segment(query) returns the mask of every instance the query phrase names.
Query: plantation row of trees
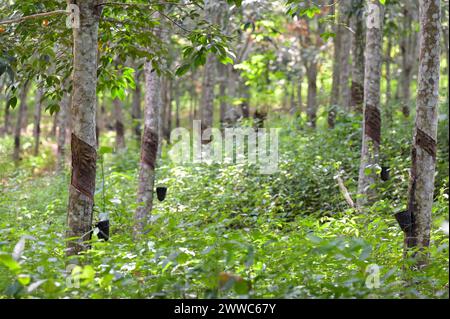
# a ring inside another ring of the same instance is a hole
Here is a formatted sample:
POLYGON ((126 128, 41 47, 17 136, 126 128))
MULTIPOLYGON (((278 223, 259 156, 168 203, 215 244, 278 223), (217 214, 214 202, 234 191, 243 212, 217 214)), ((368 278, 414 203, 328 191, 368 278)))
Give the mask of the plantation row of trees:
MULTIPOLYGON (((71 256, 87 249, 92 227, 97 161, 100 134, 107 129, 115 130, 116 152, 126 147, 125 132, 130 131, 140 143, 141 151, 136 199, 138 204, 134 217, 134 237, 139 238, 148 226, 152 208, 155 176, 164 140, 168 142, 172 128, 200 119, 203 131, 218 123, 222 128, 238 126, 242 121, 253 117, 255 122, 263 122, 269 114, 289 113, 296 118, 301 129, 313 129, 320 124, 322 110, 330 131, 339 123, 339 113, 362 114, 362 143, 356 207, 361 213, 368 213, 365 208, 378 199, 375 185, 382 165, 382 127, 392 125, 393 112, 401 112, 408 122, 415 112, 415 123, 405 231, 405 251, 429 246, 435 173, 441 52, 443 46, 448 72, 448 2, 441 8, 440 0, 401 1, 375 0, 307 1, 289 0, 281 6, 277 1, 224 1, 134 1, 106 2, 97 0, 67 1, 67 12, 62 1, 35 1, 17 2, 3 0, 0 7, 0 77, 3 99, 3 134, 14 134, 13 160, 19 164, 21 156, 21 135, 29 122, 31 94, 34 108, 33 118, 34 156, 39 154, 42 117, 52 116, 53 126, 48 133, 57 135, 57 170, 63 170, 66 163, 71 162, 71 176, 67 214, 67 239, 67 254, 71 256), (324 92, 325 82, 324 72, 331 72, 331 90, 324 92), (394 100, 401 101, 401 109, 393 109, 394 100), (45 108, 52 115, 42 115, 45 108)), ((426 256, 420 255, 419 262, 425 264, 426 256)))

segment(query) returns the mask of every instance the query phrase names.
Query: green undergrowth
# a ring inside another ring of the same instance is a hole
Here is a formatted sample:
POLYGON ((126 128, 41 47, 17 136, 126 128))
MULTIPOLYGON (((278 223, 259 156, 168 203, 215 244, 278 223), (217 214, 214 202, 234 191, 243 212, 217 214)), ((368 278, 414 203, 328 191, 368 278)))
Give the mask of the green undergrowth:
MULTIPOLYGON (((20 170, 2 164, 3 171, 0 200, 0 298, 217 298, 448 298, 448 237, 439 229, 448 217, 448 143, 440 143, 429 266, 419 271, 410 271, 408 261, 403 259, 403 236, 393 215, 406 207, 412 126, 396 124, 397 130, 387 129, 383 132, 382 164, 391 167, 390 180, 377 184, 378 202, 358 213, 347 206, 334 177, 339 174, 353 197, 356 190, 361 132, 360 118, 341 116, 334 131, 319 127, 316 133, 302 126, 300 122, 284 119, 271 121, 271 127, 281 127, 279 143, 280 156, 278 173, 263 176, 255 165, 173 165, 165 152, 157 174, 157 185, 168 186, 168 194, 163 202, 155 201, 150 224, 139 241, 132 238, 133 214, 136 207, 138 145, 129 138, 126 152, 109 155, 107 147, 101 148, 104 160, 98 164, 94 220, 105 212, 111 221, 111 238, 107 243, 93 237, 92 247, 81 259, 82 266, 72 267, 64 255, 64 238, 69 177, 68 171, 58 175, 51 173, 37 175, 32 173, 54 165, 51 156, 46 160, 32 162, 31 156, 24 158, 20 170), (234 274, 237 280, 222 281, 225 274, 234 274)), ((114 134, 103 134, 100 145, 113 145, 114 134)), ((4 139, 0 144, 4 148, 11 146, 11 141, 4 139)))

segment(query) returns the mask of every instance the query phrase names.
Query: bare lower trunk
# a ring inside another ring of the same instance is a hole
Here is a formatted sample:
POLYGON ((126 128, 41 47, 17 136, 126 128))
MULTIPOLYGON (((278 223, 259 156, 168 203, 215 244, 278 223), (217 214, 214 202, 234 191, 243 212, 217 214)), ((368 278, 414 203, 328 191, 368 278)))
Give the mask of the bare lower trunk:
POLYGON ((417 258, 418 266, 426 265, 427 255, 422 249, 429 246, 430 242, 431 217, 433 201, 436 158, 438 107, 440 71, 440 23, 441 13, 439 0, 420 0, 420 45, 418 91, 416 111, 417 111, 412 152, 412 166, 410 174, 410 180, 408 198, 408 211, 411 217, 411 225, 405 235, 405 251, 408 255, 411 248, 419 248, 419 254, 413 253, 417 258))
POLYGON ((181 95, 180 85, 181 84, 177 83, 175 94, 175 104, 176 108, 175 113, 175 126, 176 128, 180 127, 180 97, 181 99, 180 93, 181 95))
POLYGON ((36 157, 39 153, 40 135, 41 127, 40 129, 41 115, 41 107, 42 89, 38 88, 36 93, 35 102, 34 123, 33 133, 34 139, 34 154, 36 157))
POLYGON ((340 90, 339 101, 338 106, 348 109, 350 104, 350 87, 349 83, 350 75, 350 55, 352 39, 352 34, 350 30, 351 0, 342 0, 340 4, 340 9, 339 20, 341 32, 341 48, 340 61, 341 65, 340 80, 340 90))
POLYGON ((362 146, 358 185, 358 193, 360 196, 358 199, 358 205, 360 206, 372 201, 376 194, 373 186, 377 179, 377 166, 379 163, 379 151, 381 140, 381 123, 380 100, 381 59, 382 51, 382 37, 383 7, 378 0, 370 2, 368 10, 367 25, 365 73, 364 92, 364 114, 363 129, 362 146))
POLYGON ((114 112, 115 123, 116 141, 116 150, 119 151, 124 149, 125 147, 125 133, 124 118, 122 108, 122 103, 120 99, 116 98, 113 100, 114 112))
POLYGON ((343 27, 340 24, 341 19, 340 16, 342 14, 341 9, 341 5, 338 5, 335 10, 335 14, 338 18, 335 27, 334 47, 333 60, 332 86, 329 104, 328 115, 328 124, 329 128, 334 128, 335 124, 336 114, 339 102, 340 93, 341 89, 340 85, 341 77, 341 59, 343 27))
POLYGON ((57 126, 57 115, 56 112, 53 116, 52 121, 52 125, 50 133, 51 136, 56 136, 57 126))
POLYGON ((391 66, 392 44, 392 37, 388 37, 388 42, 387 46, 386 59, 385 65, 386 71, 386 86, 385 107, 385 111, 386 117, 389 123, 392 123, 393 117, 393 112, 391 104, 392 95, 391 86, 391 66))
POLYGON ((61 101, 60 106, 60 110, 57 117, 58 124, 57 141, 57 168, 58 172, 63 171, 65 165, 66 159, 65 161, 66 153, 66 140, 67 118, 67 114, 69 110, 70 98, 69 93, 65 92, 61 101))
POLYGON ((96 94, 97 72, 98 24, 101 11, 97 0, 87 0, 77 3, 80 10, 80 28, 73 28, 73 81, 71 115, 72 126, 71 145, 72 163, 67 222, 68 229, 66 234, 67 240, 67 255, 75 255, 90 247, 85 241, 91 239, 91 233, 95 187, 97 153, 96 148, 96 94))
POLYGON ((351 107, 355 112, 363 112, 364 94, 364 85, 365 59, 364 54, 366 37, 364 23, 364 17, 363 13, 364 9, 364 0, 352 0, 352 5, 354 12, 352 21, 354 33, 353 32, 352 51, 352 68, 351 73, 352 77, 351 92, 351 107))
POLYGON ((144 131, 141 142, 141 153, 139 179, 139 183, 137 199, 138 206, 134 216, 134 234, 135 238, 139 237, 143 232, 149 220, 153 204, 153 193, 155 178, 155 170, 157 158, 160 131, 159 126, 161 125, 160 121, 161 97, 161 88, 160 79, 157 72, 152 72, 151 63, 145 63, 145 100, 144 123, 144 131))
POLYGON ((28 82, 22 86, 20 93, 20 102, 19 109, 17 113, 17 120, 14 135, 14 143, 13 160, 17 163, 19 162, 20 158, 21 133, 22 130, 23 118, 26 114, 27 102, 26 102, 28 90, 28 82))
POLYGON ((302 94, 303 88, 302 86, 303 78, 300 76, 298 80, 297 91, 297 107, 296 114, 297 116, 301 116, 301 114, 303 111, 303 103, 302 94))
POLYGON ((172 129, 172 87, 173 83, 171 79, 168 79, 167 92, 167 99, 165 107, 167 108, 166 111, 166 118, 165 122, 166 122, 165 134, 164 134, 167 141, 169 142, 170 138, 170 133, 172 129))
POLYGON ((227 93, 227 77, 226 75, 228 71, 228 67, 220 63, 218 65, 218 69, 220 76, 219 90, 220 102, 220 124, 222 128, 227 126, 228 118, 227 120, 227 115, 229 112, 228 108, 227 93))
POLYGON ((5 104, 4 119, 4 127, 3 131, 4 135, 5 135, 9 134, 10 130, 10 111, 9 107, 6 102, 5 104))
POLYGON ((405 117, 409 117, 410 113, 411 91, 411 84, 414 65, 414 61, 416 60, 417 38, 417 34, 412 26, 413 21, 416 20, 416 2, 411 0, 404 3, 403 31, 404 33, 402 37, 400 47, 402 55, 402 63, 401 86, 402 114, 403 113, 405 117))
POLYGON ((202 96, 201 117, 201 121, 202 131, 208 128, 212 128, 213 124, 213 117, 214 95, 214 87, 215 83, 214 79, 215 73, 214 71, 215 59, 213 55, 209 55, 206 63, 204 67, 204 72, 202 96))
POLYGON ((316 127, 317 107, 317 65, 314 61, 307 68, 308 87, 307 98, 307 109, 308 125, 313 128, 316 127))
POLYGON ((141 107, 141 89, 139 80, 140 72, 135 71, 135 83, 136 87, 133 93, 132 108, 132 110, 131 114, 133 123, 133 131, 136 139, 139 141, 141 140, 141 134, 142 136, 141 127, 141 120, 142 116, 141 107))

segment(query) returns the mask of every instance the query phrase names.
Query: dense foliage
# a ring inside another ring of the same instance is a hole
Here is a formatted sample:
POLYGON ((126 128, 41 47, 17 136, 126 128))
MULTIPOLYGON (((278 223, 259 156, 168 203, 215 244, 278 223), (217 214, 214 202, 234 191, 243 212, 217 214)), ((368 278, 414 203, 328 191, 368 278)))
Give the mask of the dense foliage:
MULTIPOLYGON (((382 190, 382 199, 362 212, 348 209, 334 178, 340 171, 351 193, 356 189, 355 173, 358 169, 359 117, 341 117, 334 135, 324 128, 315 132, 297 129, 298 122, 283 118, 270 120, 275 124, 288 121, 280 133, 280 171, 273 175, 259 175, 255 167, 244 164, 225 166, 174 166, 165 155, 156 182, 168 186, 167 200, 156 204, 152 216, 152 223, 144 237, 137 244, 131 237, 131 222, 134 209, 138 154, 137 145, 133 144, 123 154, 110 154, 107 146, 113 143, 111 134, 102 137, 104 163, 99 166, 95 212, 110 214, 112 238, 107 242, 93 239, 93 248, 84 254, 84 266, 71 269, 71 276, 67 276, 64 254, 64 236, 67 196, 67 173, 56 175, 49 172, 53 164, 47 148, 39 158, 27 156, 22 169, 16 171, 3 162, 1 202, 0 283, 2 297, 98 298, 113 297, 156 298, 203 297, 354 298, 416 298, 431 297, 448 298, 448 237, 440 229, 448 214, 448 144, 441 144, 439 150, 440 161, 435 198, 430 265, 421 272, 408 272, 407 262, 402 258, 403 236, 392 214, 404 208, 409 162, 408 149, 404 142, 410 139, 410 126, 389 133, 384 153, 392 169, 391 180, 377 187, 382 190), (380 268, 379 288, 369 289, 374 264, 380 268), (235 274, 235 280, 227 280, 228 274, 235 274), (81 288, 73 287, 78 279, 81 288)), ((13 142, 9 139, 2 139, 0 151, 3 155, 13 142)))

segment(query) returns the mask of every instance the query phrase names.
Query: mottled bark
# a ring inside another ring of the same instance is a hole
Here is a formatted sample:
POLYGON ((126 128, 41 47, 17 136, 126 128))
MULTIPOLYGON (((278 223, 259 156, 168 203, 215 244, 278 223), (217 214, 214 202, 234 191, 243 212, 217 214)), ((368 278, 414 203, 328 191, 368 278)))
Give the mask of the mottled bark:
POLYGON ((42 92, 42 88, 37 88, 35 99, 34 123, 33 131, 34 143, 34 154, 36 157, 39 153, 40 135, 41 130, 40 126, 41 120, 41 108, 42 110, 41 104, 42 92))
POLYGON ((333 43, 334 44, 333 59, 332 82, 332 86, 329 104, 328 115, 328 124, 329 128, 334 128, 335 124, 336 114, 341 90, 340 86, 341 76, 341 58, 342 42, 343 28, 340 23, 342 19, 340 18, 341 14, 341 5, 337 4, 335 9, 336 23, 334 27, 335 35, 333 43))
POLYGON ((418 266, 426 264, 427 254, 423 252, 423 248, 429 247, 430 241, 431 217, 433 201, 436 160, 436 154, 439 92, 440 70, 440 21, 441 15, 440 0, 420 0, 420 44, 418 90, 416 110, 416 118, 412 154, 412 167, 410 173, 410 180, 408 196, 408 211, 411 215, 411 230, 405 234, 405 248, 407 254, 411 248, 419 248, 419 254, 413 253, 417 258, 418 266))
POLYGON ((57 134, 57 169, 60 173, 64 169, 66 160, 66 146, 67 132, 68 114, 70 102, 70 97, 69 93, 65 92, 62 99, 60 103, 60 109, 57 116, 58 127, 57 134))
POLYGON ((173 81, 170 79, 168 79, 167 94, 167 99, 165 107, 166 107, 166 118, 165 122, 166 124, 165 133, 165 137, 168 142, 170 141, 170 133, 172 129, 172 117, 173 119, 172 112, 172 105, 173 85, 173 81))
POLYGON ((352 79, 351 88, 351 101, 350 105, 353 110, 357 112, 363 112, 364 94, 364 87, 365 59, 364 55, 366 34, 365 32, 364 17, 364 0, 352 0, 353 15, 352 16, 352 28, 354 31, 352 45, 352 62, 351 75, 352 79))
POLYGON ((4 119, 4 123, 3 134, 5 135, 9 134, 10 130, 10 110, 8 104, 7 106, 7 101, 6 99, 5 104, 4 119))
POLYGON ((306 110, 308 121, 308 125, 313 128, 317 127, 316 126, 317 108, 317 63, 314 61, 309 64, 307 68, 307 78, 308 82, 307 99, 307 110, 306 110))
POLYGON ((387 46, 385 60, 385 68, 386 76, 385 74, 386 82, 385 103, 384 107, 387 121, 392 124, 393 118, 393 111, 391 103, 392 96, 391 79, 391 70, 392 48, 392 37, 388 36, 387 42, 387 46))
POLYGON ((180 104, 181 92, 180 88, 180 84, 179 81, 176 85, 176 88, 174 92, 175 94, 175 126, 176 128, 180 127, 180 109, 181 105, 180 104))
POLYGON ((17 164, 20 159, 21 135, 23 121, 23 117, 26 115, 27 103, 26 98, 27 100, 28 88, 28 82, 26 82, 21 88, 19 97, 20 99, 19 109, 17 113, 17 118, 16 125, 14 133, 14 144, 13 159, 17 164))
POLYGON ((117 98, 116 97, 113 101, 114 112, 115 124, 115 131, 116 135, 115 138, 116 150, 119 151, 124 149, 125 147, 125 130, 124 119, 121 100, 117 98))
POLYGON ((97 73, 98 25, 102 7, 97 6, 100 0, 76 1, 80 11, 80 28, 73 28, 73 82, 71 112, 72 129, 71 144, 72 159, 71 180, 69 188, 69 199, 67 221, 68 229, 66 235, 68 239, 66 255, 74 255, 90 247, 83 241, 91 239, 91 233, 95 187, 96 165, 97 154, 96 147, 96 95, 97 73))
POLYGON ((141 126, 141 120, 142 116, 141 107, 141 98, 142 98, 140 82, 140 71, 136 71, 134 75, 134 78, 136 87, 133 93, 131 115, 133 123, 133 130, 135 137, 138 141, 140 141, 142 133, 141 126))
POLYGON ((213 127, 213 113, 214 101, 215 71, 215 59, 213 55, 208 55, 206 63, 204 67, 204 72, 202 92, 201 118, 202 131, 213 127))
POLYGON ((155 178, 155 171, 160 133, 160 109, 162 108, 160 88, 161 88, 160 78, 156 72, 152 70, 151 63, 147 62, 144 67, 145 83, 145 98, 144 121, 144 131, 141 142, 141 153, 139 177, 139 183, 137 201, 138 206, 134 216, 134 234, 135 238, 139 237, 143 232, 148 223, 152 208, 153 202, 153 193, 155 178))
POLYGON ((417 46, 418 36, 413 27, 413 21, 417 19, 417 14, 416 1, 409 0, 411 1, 404 2, 403 13, 403 33, 401 39, 400 46, 402 57, 402 70, 400 83, 401 87, 401 98, 402 112, 405 117, 409 117, 410 113, 411 93, 411 86, 414 64, 415 60, 417 60, 417 46))
POLYGON ((301 76, 299 76, 297 87, 297 103, 296 116, 300 117, 302 112, 303 112, 303 100, 302 96, 303 86, 303 77, 301 76))
POLYGON ((350 104, 350 87, 349 83, 350 77, 350 54, 352 43, 352 34, 350 30, 351 0, 341 0, 339 6, 340 13, 339 16, 339 23, 341 35, 341 44, 340 62, 341 66, 340 75, 340 90, 338 106, 345 108, 348 108, 350 104))
POLYGON ((376 193, 374 188, 374 184, 377 179, 377 166, 379 163, 379 151, 381 140, 381 123, 380 100, 381 63, 382 57, 382 33, 383 13, 384 7, 381 5, 379 0, 371 0, 368 9, 367 23, 365 73, 364 88, 364 110, 363 131, 361 157, 358 185, 358 194, 360 195, 357 202, 359 206, 369 203, 374 200, 376 193))

